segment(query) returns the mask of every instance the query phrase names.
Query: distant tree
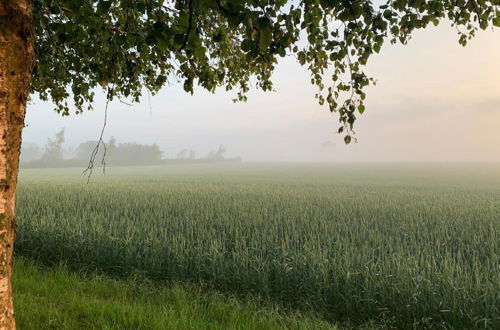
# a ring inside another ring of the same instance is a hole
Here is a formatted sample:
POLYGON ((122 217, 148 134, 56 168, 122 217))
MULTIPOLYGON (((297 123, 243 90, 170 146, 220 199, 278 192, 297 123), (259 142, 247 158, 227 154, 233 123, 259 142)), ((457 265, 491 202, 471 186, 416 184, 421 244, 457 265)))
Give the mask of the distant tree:
POLYGON ((76 154, 76 150, 72 146, 68 146, 64 148, 63 147, 62 154, 63 159, 69 159, 74 158, 75 154, 76 154))
POLYGON ((22 145, 20 158, 20 162, 23 163, 29 162, 40 158, 42 154, 42 150, 37 144, 31 143, 23 143, 22 145))
POLYGON ((144 145, 135 143, 121 143, 116 146, 113 152, 109 157, 108 162, 112 165, 146 165, 157 164, 161 163, 162 157, 162 152, 157 144, 148 145, 144 145))
POLYGON ((189 153, 188 159, 193 160, 195 159, 196 154, 194 150, 190 150, 189 153))
POLYGON ((227 149, 222 145, 220 145, 218 149, 215 153, 215 158, 216 160, 220 160, 224 159, 224 154, 226 153, 227 149))
POLYGON ((206 159, 211 160, 222 160, 224 159, 224 155, 227 150, 226 149, 223 145, 222 146, 221 144, 217 150, 211 150, 208 154, 206 158, 206 159))
POLYGON ((108 143, 107 147, 110 153, 111 154, 112 154, 114 150, 115 150, 117 146, 117 142, 116 138, 112 137, 111 137, 108 143))
MULTIPOLYGON (((87 141, 82 143, 77 146, 75 155, 75 159, 82 160, 88 160, 90 156, 95 148, 97 141, 87 141)), ((105 155, 101 154, 103 153, 103 149, 101 149, 100 148, 98 157, 101 158, 105 155)))
POLYGON ((47 163, 53 163, 60 162, 63 158, 63 144, 65 140, 65 131, 63 127, 55 136, 53 140, 49 138, 47 143, 45 147, 45 151, 41 157, 40 160, 47 163))
POLYGON ((367 0, 246 1, 229 0, 1 0, 0 6, 0 183, 0 282, 0 329, 15 329, 11 281, 15 221, 14 210, 21 137, 29 93, 36 92, 42 100, 52 100, 56 105, 56 110, 67 116, 70 108, 67 100, 71 97, 78 113, 91 106, 97 86, 105 88, 108 101, 118 97, 129 97, 138 102, 144 89, 156 92, 172 78, 182 82, 185 91, 192 93, 196 84, 212 92, 222 85, 227 90, 238 88, 237 100, 245 100, 251 82, 264 91, 273 90, 271 78, 279 57, 293 55, 311 72, 311 80, 319 89, 316 96, 321 104, 327 103, 330 110, 337 113, 340 122, 339 133, 345 132, 345 143, 351 142, 351 133, 357 114, 364 112, 365 88, 374 81, 365 75, 363 67, 372 55, 379 52, 385 41, 406 43, 413 31, 447 19, 460 31, 460 43, 465 45, 478 28, 485 29, 492 25, 500 26, 499 0, 389 0, 382 2, 367 0))
MULTIPOLYGON (((115 165, 149 165, 161 163, 162 156, 162 152, 157 144, 147 145, 132 143, 117 143, 116 138, 111 138, 106 147, 106 163, 112 166, 115 165)), ((76 155, 75 159, 82 160, 88 160, 95 148, 97 141, 87 141, 79 145, 76 150, 76 155)), ((99 159, 104 157, 104 149, 100 149, 95 157, 99 159)))

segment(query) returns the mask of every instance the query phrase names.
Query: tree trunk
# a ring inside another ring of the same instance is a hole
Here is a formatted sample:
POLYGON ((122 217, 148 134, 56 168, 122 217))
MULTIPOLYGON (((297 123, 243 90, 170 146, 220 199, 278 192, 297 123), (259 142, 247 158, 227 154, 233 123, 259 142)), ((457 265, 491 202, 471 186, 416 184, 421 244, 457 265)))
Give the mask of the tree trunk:
POLYGON ((12 287, 11 282, 13 255, 13 247, 15 235, 15 197, 21 142, 21 135, 24 124, 25 109, 30 89, 30 83, 34 56, 32 36, 31 0, 0 0, 0 329, 15 329, 15 322, 12 295, 12 287))

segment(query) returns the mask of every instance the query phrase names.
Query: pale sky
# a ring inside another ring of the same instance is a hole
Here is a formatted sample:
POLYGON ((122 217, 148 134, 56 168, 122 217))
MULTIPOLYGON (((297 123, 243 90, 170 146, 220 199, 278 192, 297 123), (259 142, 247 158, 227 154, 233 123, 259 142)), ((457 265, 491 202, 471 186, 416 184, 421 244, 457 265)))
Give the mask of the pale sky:
MULTIPOLYGON (((164 88, 159 94, 151 98, 151 112, 147 96, 142 103, 129 107, 116 101, 110 104, 105 140, 113 135, 119 142, 158 143, 166 155, 171 157, 184 148, 193 149, 201 157, 222 143, 228 150, 228 156, 238 155, 249 161, 500 161, 500 30, 481 32, 464 48, 458 45, 458 37, 455 30, 443 24, 417 33, 407 46, 387 44, 380 54, 373 57, 368 64, 367 73, 378 79, 378 84, 368 90, 367 111, 357 120, 356 129, 358 143, 345 146, 341 135, 335 133, 338 127, 337 114, 331 114, 326 107, 319 106, 314 98, 315 88, 311 86, 308 72, 291 58, 282 61, 274 74, 276 93, 267 93, 252 90, 246 103, 231 103, 233 93, 219 92, 215 95, 199 90, 192 96, 184 92, 181 85, 164 88)), ((61 128, 65 126, 67 145, 75 146, 81 142, 98 139, 104 114, 104 99, 101 95, 95 102, 95 111, 64 118, 52 111, 52 105, 35 99, 28 107, 27 122, 23 137, 25 142, 36 143, 41 146, 61 128)))

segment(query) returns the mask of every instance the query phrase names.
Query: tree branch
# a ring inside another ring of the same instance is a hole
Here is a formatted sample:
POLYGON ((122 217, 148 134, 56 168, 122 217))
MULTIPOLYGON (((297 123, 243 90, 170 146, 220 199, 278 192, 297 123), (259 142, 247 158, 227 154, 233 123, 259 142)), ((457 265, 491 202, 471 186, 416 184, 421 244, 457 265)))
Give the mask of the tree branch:
POLYGON ((193 1, 195 0, 189 0, 189 20, 188 27, 183 44, 182 45, 178 50, 179 51, 183 50, 186 46, 188 41, 189 36, 192 30, 193 24, 192 25, 193 17, 193 1))

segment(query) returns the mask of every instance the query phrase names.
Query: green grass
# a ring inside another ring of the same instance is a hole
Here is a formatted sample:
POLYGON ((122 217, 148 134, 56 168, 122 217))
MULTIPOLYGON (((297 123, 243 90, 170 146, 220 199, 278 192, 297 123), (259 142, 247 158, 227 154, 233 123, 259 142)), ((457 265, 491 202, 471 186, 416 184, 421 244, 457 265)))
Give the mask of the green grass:
POLYGON ((243 303, 234 298, 230 298, 214 293, 202 292, 195 287, 178 284, 168 287, 161 287, 147 282, 136 280, 119 281, 92 274, 81 274, 69 272, 65 267, 45 268, 25 258, 17 258, 15 266, 14 287, 16 316, 18 328, 27 330, 50 329, 120 329, 162 329, 333 329, 337 328, 319 320, 298 315, 283 315, 273 308, 264 308, 251 301, 243 303))
POLYGON ((500 328, 500 169, 494 166, 420 165, 274 165, 154 167, 111 169, 105 179, 96 174, 90 186, 70 170, 29 170, 22 173, 17 208, 19 223, 16 252, 49 265, 64 263, 72 269, 97 270, 116 277, 141 277, 162 283, 180 282, 203 286, 213 290, 272 301, 289 310, 313 311, 329 321, 359 324, 375 320, 400 328, 448 327, 457 328, 500 328))

